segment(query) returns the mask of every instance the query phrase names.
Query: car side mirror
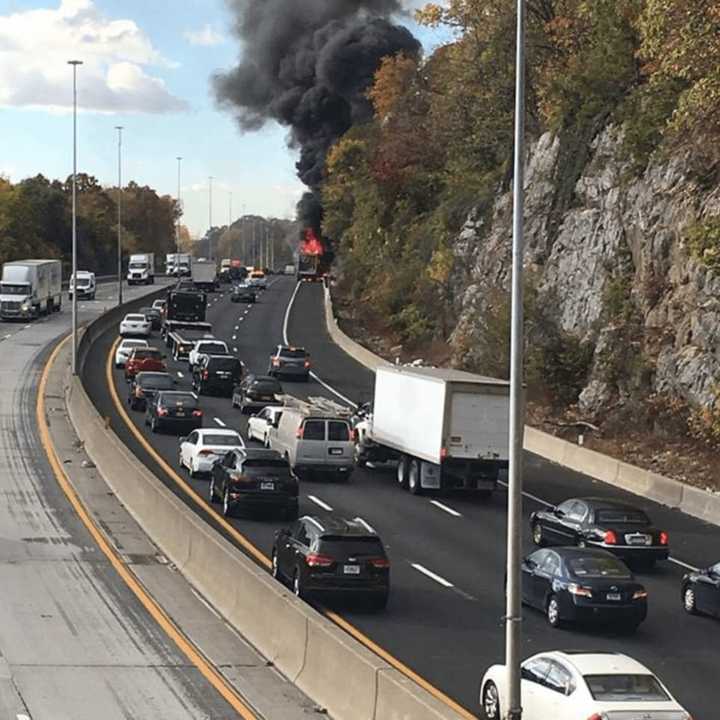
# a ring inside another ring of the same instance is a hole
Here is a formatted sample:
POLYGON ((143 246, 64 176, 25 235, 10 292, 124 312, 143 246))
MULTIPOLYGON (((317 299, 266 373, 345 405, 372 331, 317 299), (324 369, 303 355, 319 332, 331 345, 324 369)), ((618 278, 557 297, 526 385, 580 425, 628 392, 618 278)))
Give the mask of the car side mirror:
POLYGON ((538 563, 534 560, 530 558, 526 558, 523 562, 523 563, 527 568, 531 570, 536 568, 538 563))
POLYGON ((181 444, 187 442, 187 436, 183 436, 179 438, 179 443, 181 444))
POLYGON ((565 516, 565 512, 557 507, 552 510, 552 512, 556 517, 561 518, 565 516))

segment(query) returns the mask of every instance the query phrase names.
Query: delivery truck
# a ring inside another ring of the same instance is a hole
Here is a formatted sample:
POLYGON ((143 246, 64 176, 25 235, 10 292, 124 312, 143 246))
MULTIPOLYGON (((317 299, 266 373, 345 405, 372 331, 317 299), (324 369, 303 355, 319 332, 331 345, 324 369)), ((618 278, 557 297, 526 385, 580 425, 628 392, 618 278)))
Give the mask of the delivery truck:
POLYGON ((0 317, 4 320, 25 320, 34 319, 42 315, 60 311, 62 303, 62 266, 60 260, 23 260, 4 263, 0 283, 0 317))
POLYGON ((150 253, 142 254, 131 254, 129 261, 127 279, 129 285, 142 284, 154 284, 154 271, 155 267, 154 254, 150 253))
POLYGON ((370 462, 397 462, 397 484, 415 494, 426 491, 471 490, 487 496, 496 488, 499 472, 508 467, 509 437, 509 382, 480 376, 453 369, 382 366, 376 370, 374 399, 364 415, 354 424, 358 437, 354 459, 360 466, 370 462))
POLYGON ((191 276, 196 288, 209 292, 214 292, 217 287, 217 267, 215 261, 203 260, 197 260, 192 263, 191 276))

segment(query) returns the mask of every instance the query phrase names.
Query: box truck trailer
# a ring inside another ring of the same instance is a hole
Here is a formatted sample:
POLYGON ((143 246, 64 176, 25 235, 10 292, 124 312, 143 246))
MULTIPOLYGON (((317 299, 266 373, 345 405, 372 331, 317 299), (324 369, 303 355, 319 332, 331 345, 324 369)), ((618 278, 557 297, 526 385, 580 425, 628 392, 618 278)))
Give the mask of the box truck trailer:
POLYGON ((23 260, 4 263, 0 283, 0 317, 4 320, 20 319, 18 320, 34 319, 42 315, 59 311, 62 304, 62 266, 60 260, 23 260))
POLYGON ((357 436, 356 463, 397 461, 397 482, 415 495, 427 490, 471 490, 488 495, 496 488, 499 472, 508 467, 509 437, 509 402, 510 384, 506 381, 483 377, 462 371, 447 369, 388 366, 377 368, 373 403, 365 416, 356 423, 357 436))

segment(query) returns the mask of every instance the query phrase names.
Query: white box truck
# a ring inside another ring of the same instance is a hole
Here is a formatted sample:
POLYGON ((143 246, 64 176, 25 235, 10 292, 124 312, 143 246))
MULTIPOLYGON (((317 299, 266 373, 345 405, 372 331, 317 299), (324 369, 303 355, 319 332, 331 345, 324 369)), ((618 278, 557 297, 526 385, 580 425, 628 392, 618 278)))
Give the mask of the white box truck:
POLYGON ((217 266, 214 261, 206 260, 196 260, 192 263, 191 274, 192 280, 196 287, 207 292, 215 292, 218 280, 217 275, 217 266))
POLYGON ((4 263, 0 285, 0 317, 4 320, 23 319, 35 319, 41 315, 59 311, 62 304, 62 266, 60 260, 23 260, 4 263))
POLYGON ((165 263, 166 267, 166 276, 171 277, 175 276, 177 273, 177 261, 179 256, 176 252, 171 254, 167 254, 165 263))
POLYGON ((129 285, 142 284, 154 284, 154 254, 149 253, 143 254, 134 254, 130 256, 128 269, 127 280, 129 285))
POLYGON ((175 253, 166 255, 166 275, 169 277, 182 277, 189 276, 191 272, 191 255, 186 253, 175 253))
POLYGON ((428 490, 462 489, 476 491, 488 495, 496 488, 499 471, 508 467, 509 437, 509 382, 479 376, 459 370, 387 366, 376 369, 373 409, 357 424, 358 438, 356 457, 357 463, 397 461, 397 480, 400 485, 415 494, 428 490))

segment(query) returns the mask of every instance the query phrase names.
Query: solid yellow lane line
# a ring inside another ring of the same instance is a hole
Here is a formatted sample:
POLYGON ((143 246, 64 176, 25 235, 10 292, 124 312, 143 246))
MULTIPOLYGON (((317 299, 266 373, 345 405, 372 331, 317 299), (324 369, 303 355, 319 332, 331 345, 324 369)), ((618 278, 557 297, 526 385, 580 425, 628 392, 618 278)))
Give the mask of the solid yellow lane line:
POLYGON ((219 693, 238 714, 244 720, 258 720, 258 716, 254 713, 235 690, 159 605, 124 562, 93 518, 72 486, 58 457, 50 437, 46 411, 45 394, 50 370, 60 351, 70 338, 69 335, 54 348, 43 370, 39 386, 36 408, 36 415, 41 443, 57 481, 77 515, 120 577, 155 621, 188 660, 219 693))
MULTIPOLYGON (((211 506, 169 465, 147 440, 133 422, 119 398, 113 378, 113 360, 116 348, 121 339, 117 339, 111 348, 106 362, 106 376, 108 386, 115 408, 129 429, 144 449, 178 486, 200 507, 206 512, 210 511, 214 513, 216 521, 245 549, 260 563, 268 569, 271 569, 271 560, 211 506)), ((434 697, 455 711, 459 716, 468 720, 477 720, 476 716, 472 714, 388 652, 339 615, 329 610, 323 610, 324 615, 401 673, 424 689, 434 697)))

